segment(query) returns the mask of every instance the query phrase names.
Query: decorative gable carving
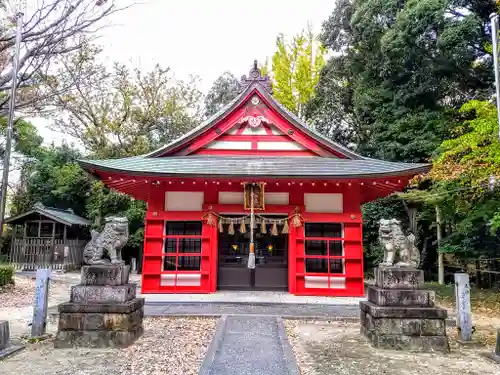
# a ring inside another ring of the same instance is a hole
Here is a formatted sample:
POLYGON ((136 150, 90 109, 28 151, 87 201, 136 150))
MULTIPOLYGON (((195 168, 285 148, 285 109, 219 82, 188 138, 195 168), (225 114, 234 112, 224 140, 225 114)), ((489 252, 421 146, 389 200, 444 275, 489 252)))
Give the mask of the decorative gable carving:
POLYGON ((250 127, 255 128, 259 127, 262 123, 271 124, 271 121, 266 118, 267 117, 261 116, 245 116, 238 121, 238 124, 241 124, 247 122, 250 127))

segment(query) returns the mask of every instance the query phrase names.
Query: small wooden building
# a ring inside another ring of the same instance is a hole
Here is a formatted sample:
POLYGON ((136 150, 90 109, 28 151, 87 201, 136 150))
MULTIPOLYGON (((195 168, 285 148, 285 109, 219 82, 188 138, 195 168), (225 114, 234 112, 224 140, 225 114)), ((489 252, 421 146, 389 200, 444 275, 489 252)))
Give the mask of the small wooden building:
POLYGON ((17 269, 32 270, 41 267, 50 267, 54 269, 71 269, 81 267, 83 249, 89 239, 89 231, 90 221, 77 215, 70 209, 66 210, 48 207, 40 203, 36 203, 31 210, 9 218, 4 222, 13 226, 13 231, 9 260, 17 269))
POLYGON ((147 155, 110 160, 80 160, 82 167, 109 187, 149 203, 145 219, 145 232, 142 286, 143 293, 211 293, 219 289, 286 290, 297 295, 364 296, 361 204, 403 189, 413 176, 429 170, 429 165, 387 162, 361 156, 321 135, 279 103, 272 95, 270 83, 254 65, 248 77, 242 77, 242 91, 233 101, 198 127, 165 146, 147 155))

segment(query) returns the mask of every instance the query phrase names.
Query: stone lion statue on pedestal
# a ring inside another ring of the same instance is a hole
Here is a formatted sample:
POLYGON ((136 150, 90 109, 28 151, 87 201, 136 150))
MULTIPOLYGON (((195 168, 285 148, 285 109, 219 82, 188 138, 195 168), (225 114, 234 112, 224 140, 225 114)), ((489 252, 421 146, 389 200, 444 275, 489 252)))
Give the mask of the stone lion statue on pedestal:
POLYGON ((122 264, 124 263, 121 256, 121 251, 127 242, 129 236, 128 219, 124 217, 106 217, 104 229, 100 234, 98 231, 93 230, 91 240, 85 247, 83 253, 83 263, 88 265, 97 264, 122 264), (110 260, 106 259, 105 255, 109 256, 110 260))
POLYGON ((420 253, 415 244, 415 236, 411 234, 407 236, 403 233, 400 220, 395 219, 381 219, 379 223, 379 240, 384 250, 384 255, 383 262, 378 265, 384 267, 390 266, 411 267, 417 268, 420 264, 420 253), (395 265, 395 258, 398 256, 399 260, 395 265))

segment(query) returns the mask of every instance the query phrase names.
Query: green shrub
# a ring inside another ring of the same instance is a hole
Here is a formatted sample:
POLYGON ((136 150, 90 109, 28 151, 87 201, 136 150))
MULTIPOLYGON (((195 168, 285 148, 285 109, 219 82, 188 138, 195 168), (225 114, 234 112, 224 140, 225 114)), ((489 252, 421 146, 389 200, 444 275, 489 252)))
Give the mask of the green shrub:
POLYGON ((0 265, 0 287, 9 284, 13 283, 14 268, 8 265, 0 265))

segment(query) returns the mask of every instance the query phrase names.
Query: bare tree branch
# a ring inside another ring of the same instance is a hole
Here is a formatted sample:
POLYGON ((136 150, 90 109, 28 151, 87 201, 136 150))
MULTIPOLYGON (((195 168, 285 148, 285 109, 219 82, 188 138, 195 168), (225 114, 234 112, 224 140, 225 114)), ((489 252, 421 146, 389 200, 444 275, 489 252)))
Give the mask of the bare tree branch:
MULTIPOLYGON (((49 77, 50 66, 64 56, 77 50, 97 36, 95 32, 107 26, 103 20, 117 12, 133 5, 117 6, 117 0, 42 0, 37 3, 37 7, 24 16, 25 21, 22 32, 22 47, 21 51, 18 77, 19 97, 16 104, 16 109, 27 109, 36 104, 39 108, 42 101, 46 104, 48 91, 40 90, 40 86, 45 84, 45 79, 49 77), (37 95, 43 96, 37 99, 37 95)), ((6 113, 9 93, 13 74, 13 68, 10 60, 15 42, 15 32, 4 25, 9 25, 9 21, 4 14, 0 19, 0 116, 6 113)))

